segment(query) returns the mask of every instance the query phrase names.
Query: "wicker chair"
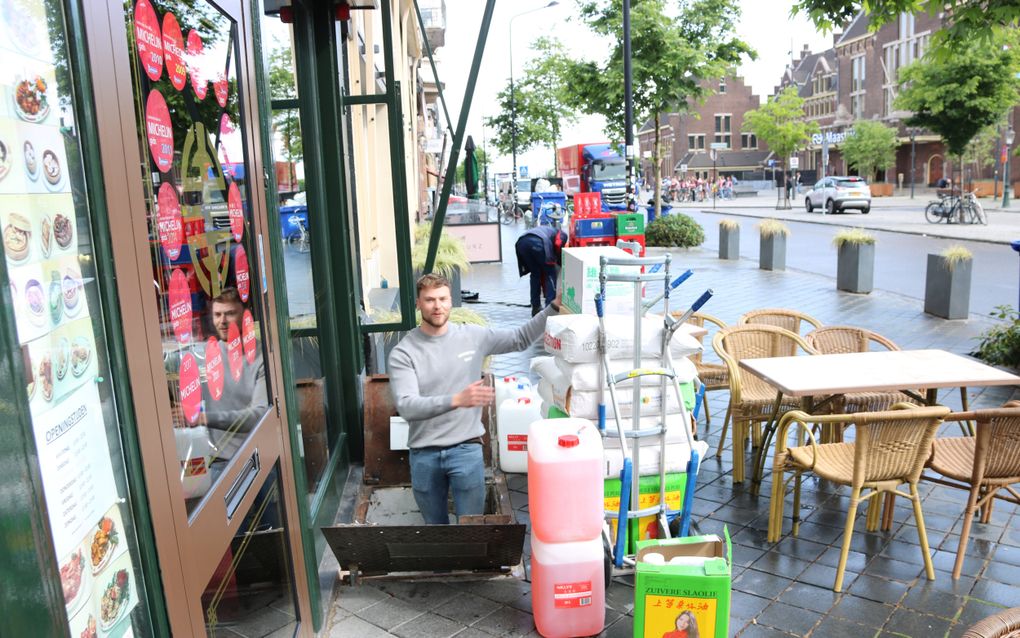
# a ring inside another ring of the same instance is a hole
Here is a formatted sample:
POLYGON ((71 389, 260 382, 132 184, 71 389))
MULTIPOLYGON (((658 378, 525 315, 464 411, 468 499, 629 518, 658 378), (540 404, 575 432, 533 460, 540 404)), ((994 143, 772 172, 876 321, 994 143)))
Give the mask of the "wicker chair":
POLYGON ((927 480, 969 491, 953 574, 954 579, 959 578, 973 520, 976 512, 980 511, 981 523, 989 523, 994 497, 1020 504, 1020 492, 1012 485, 1020 483, 1020 402, 1011 402, 1000 408, 953 414, 946 419, 976 420, 975 436, 936 438, 928 466, 945 478, 926 476, 927 480))
MULTIPOLYGON (((900 350, 898 346, 890 340, 868 329, 848 326, 824 326, 807 334, 804 339, 821 354, 837 354, 867 352, 872 349, 872 343, 888 350, 900 350)), ((874 412, 887 410, 896 403, 917 403, 912 398, 901 392, 863 392, 843 395, 833 406, 833 412, 841 413, 874 412)))
MULTIPOLYGON (((711 391, 729 389, 729 372, 725 363, 708 362, 703 360, 703 356, 700 352, 689 357, 694 364, 699 378, 705 387, 705 394, 703 398, 703 408, 706 426, 710 424, 707 393, 711 391)), ((708 324, 713 324, 719 329, 727 327, 723 321, 707 313, 696 312, 687 320, 691 324, 704 327, 708 324)), ((723 424, 722 437, 725 437, 730 415, 728 407, 723 424)), ((683 312, 674 312, 674 316, 679 317, 683 312)), ((718 457, 721 452, 721 443, 720 452, 716 452, 718 457)))
POLYGON ((1020 638, 1020 607, 1014 607, 985 618, 971 626, 963 633, 961 638, 1020 638))
MULTIPOLYGON (((743 359, 789 356, 799 349, 808 354, 817 354, 800 336, 784 329, 768 325, 737 325, 721 329, 713 338, 713 348, 727 366, 729 373, 730 401, 730 416, 732 421, 733 463, 733 483, 743 482, 745 476, 743 445, 751 425, 769 421, 772 417, 778 390, 755 375, 741 371, 739 361, 743 359)), ((800 407, 799 399, 785 396, 780 406, 780 413, 800 407)))
POLYGON ((892 411, 814 416, 798 410, 786 414, 780 423, 776 445, 768 536, 769 542, 778 542, 781 535, 786 483, 784 472, 794 472, 793 535, 799 534, 800 485, 802 472, 809 471, 826 480, 852 488, 838 567, 833 590, 841 592, 858 504, 868 500, 867 529, 873 530, 878 528, 880 507, 874 505, 881 494, 893 494, 907 497, 912 501, 927 578, 933 580, 934 574, 917 486, 937 431, 949 409, 941 406, 920 407, 909 404, 897 404, 892 411), (852 422, 855 428, 855 442, 817 444, 809 423, 852 422), (789 429, 795 425, 810 438, 810 445, 787 448, 789 429), (903 483, 909 484, 909 495, 896 489, 903 483))
POLYGON ((786 329, 800 336, 802 328, 805 323, 817 329, 822 326, 821 322, 806 314, 795 310, 773 308, 756 310, 745 313, 738 319, 737 324, 759 324, 770 325, 786 329))

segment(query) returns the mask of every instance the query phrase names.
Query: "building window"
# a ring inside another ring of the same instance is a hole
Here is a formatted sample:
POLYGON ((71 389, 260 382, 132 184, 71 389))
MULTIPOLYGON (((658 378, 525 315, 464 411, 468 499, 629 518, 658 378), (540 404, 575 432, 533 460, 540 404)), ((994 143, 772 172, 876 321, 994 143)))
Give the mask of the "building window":
POLYGON ((865 56, 861 55, 851 59, 851 98, 852 114, 856 120, 864 117, 864 96, 866 75, 865 56))
POLYGON ((719 83, 719 92, 720 94, 724 94, 727 92, 727 88, 726 79, 722 79, 719 83))
POLYGON ((727 148, 731 147, 730 139, 731 127, 731 122, 732 116, 729 114, 715 114, 715 130, 714 143, 725 143, 727 148))
POLYGON ((705 134, 692 134, 688 136, 688 151, 703 151, 705 148, 705 134))
POLYGON ((743 133, 741 136, 741 147, 746 150, 753 149, 757 149, 758 147, 756 135, 753 133, 743 133))

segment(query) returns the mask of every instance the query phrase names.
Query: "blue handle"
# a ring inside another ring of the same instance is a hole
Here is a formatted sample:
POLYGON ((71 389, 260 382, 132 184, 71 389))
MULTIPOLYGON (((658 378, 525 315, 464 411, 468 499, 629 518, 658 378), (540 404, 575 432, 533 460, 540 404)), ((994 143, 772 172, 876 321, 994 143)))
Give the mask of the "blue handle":
POLYGON ((595 302, 597 314, 598 317, 603 317, 603 302, 601 294, 596 294, 595 298, 595 302))
POLYGON ((692 414, 695 421, 699 418, 700 409, 703 403, 703 399, 707 388, 705 384, 701 383, 699 388, 695 396, 694 403, 694 408, 692 414))
POLYGON ((693 311, 698 311, 714 294, 713 289, 708 289, 697 299, 691 307, 693 311))
POLYGON ((693 275, 693 270, 688 270, 682 274, 670 284, 670 288, 674 289, 677 287, 693 275))
POLYGON ((625 457, 620 475, 621 490, 619 514, 617 518, 617 537, 614 553, 615 565, 619 568, 623 566, 623 560, 627 544, 627 534, 629 526, 629 519, 627 515, 630 508, 630 496, 632 476, 632 460, 625 457))

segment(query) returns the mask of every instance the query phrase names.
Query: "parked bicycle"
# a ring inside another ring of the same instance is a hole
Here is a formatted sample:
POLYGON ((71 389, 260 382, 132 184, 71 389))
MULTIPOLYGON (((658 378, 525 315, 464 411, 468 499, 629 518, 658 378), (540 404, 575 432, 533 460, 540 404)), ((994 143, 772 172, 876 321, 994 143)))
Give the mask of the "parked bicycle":
POLYGON ((973 192, 965 192, 961 197, 953 193, 949 194, 939 194, 939 199, 928 204, 925 210, 925 217, 929 223, 938 223, 942 221, 949 223, 987 224, 987 217, 979 201, 973 192))
POLYGON ((292 224, 296 227, 297 231, 290 234, 287 238, 287 242, 298 251, 296 252, 305 253, 310 251, 310 236, 305 221, 298 216, 294 216, 290 220, 292 224))
POLYGON ((518 203, 514 202, 510 196, 505 196, 500 198, 499 205, 499 219, 501 223, 507 225, 516 223, 525 217, 524 211, 518 203))

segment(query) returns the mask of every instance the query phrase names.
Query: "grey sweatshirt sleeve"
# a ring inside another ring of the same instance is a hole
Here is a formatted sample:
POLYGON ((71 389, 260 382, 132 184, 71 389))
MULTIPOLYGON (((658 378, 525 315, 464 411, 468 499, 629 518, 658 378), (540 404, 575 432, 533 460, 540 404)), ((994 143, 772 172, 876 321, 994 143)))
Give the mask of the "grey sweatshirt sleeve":
POLYGON ((418 379, 411 356, 403 347, 405 343, 401 343, 390 353, 389 362, 390 388, 398 414, 406 420, 411 421, 419 421, 435 417, 453 410, 451 395, 422 396, 419 390, 418 379))
POLYGON ((510 352, 517 352, 525 350, 543 334, 548 316, 557 313, 550 304, 526 323, 515 329, 490 329, 488 337, 488 352, 492 354, 500 354, 510 352))

